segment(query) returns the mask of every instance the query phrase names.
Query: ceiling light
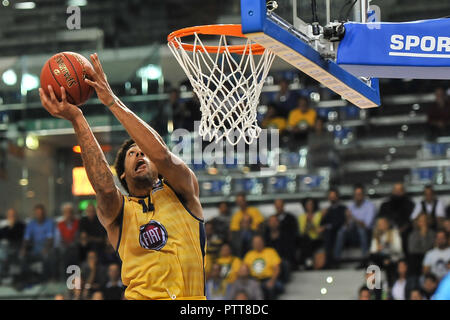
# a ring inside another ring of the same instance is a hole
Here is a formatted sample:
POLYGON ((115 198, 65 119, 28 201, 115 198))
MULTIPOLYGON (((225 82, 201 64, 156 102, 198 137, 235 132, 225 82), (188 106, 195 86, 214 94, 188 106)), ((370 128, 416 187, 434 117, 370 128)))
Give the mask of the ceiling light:
POLYGON ((14 8, 17 9, 23 10, 34 9, 36 6, 37 5, 33 2, 19 2, 14 5, 14 8))
POLYGON ((17 76, 14 70, 10 69, 7 69, 2 75, 2 79, 5 84, 9 86, 15 85, 17 82, 17 76))

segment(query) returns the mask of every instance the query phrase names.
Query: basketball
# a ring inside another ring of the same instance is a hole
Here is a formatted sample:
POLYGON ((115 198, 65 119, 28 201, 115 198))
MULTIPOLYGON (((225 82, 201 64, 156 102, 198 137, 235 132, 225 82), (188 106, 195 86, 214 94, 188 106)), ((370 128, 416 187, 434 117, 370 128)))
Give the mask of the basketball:
POLYGON ((63 86, 66 90, 68 102, 78 106, 86 102, 91 96, 94 90, 87 84, 83 81, 87 76, 87 68, 93 68, 90 62, 83 56, 77 53, 71 52, 61 52, 56 54, 46 61, 41 71, 40 80, 42 89, 48 94, 48 85, 51 85, 58 100, 61 100, 61 92, 60 87, 63 86))

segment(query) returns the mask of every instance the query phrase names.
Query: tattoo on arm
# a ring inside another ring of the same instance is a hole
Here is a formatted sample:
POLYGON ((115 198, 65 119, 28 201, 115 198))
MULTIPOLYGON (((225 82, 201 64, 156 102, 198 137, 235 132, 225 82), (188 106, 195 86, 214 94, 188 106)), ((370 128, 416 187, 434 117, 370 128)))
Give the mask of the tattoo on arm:
POLYGON ((73 123, 78 142, 81 148, 81 154, 83 162, 85 168, 90 182, 96 194, 98 202, 98 206, 101 212, 101 216, 99 215, 100 222, 109 224, 111 219, 115 219, 118 213, 120 199, 117 187, 115 185, 112 173, 106 159, 85 118, 83 117, 73 123))
POLYGON ((74 126, 77 137, 82 151, 81 154, 86 171, 90 181, 96 193, 101 193, 115 188, 113 176, 105 157, 99 145, 85 119, 84 121, 74 126))

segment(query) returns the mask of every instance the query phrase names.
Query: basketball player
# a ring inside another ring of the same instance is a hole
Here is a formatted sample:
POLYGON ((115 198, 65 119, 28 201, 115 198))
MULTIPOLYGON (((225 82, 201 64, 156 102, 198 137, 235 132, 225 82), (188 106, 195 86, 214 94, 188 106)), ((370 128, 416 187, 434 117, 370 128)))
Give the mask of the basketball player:
POLYGON ((91 57, 94 69, 88 71, 89 79, 84 80, 96 90, 98 98, 114 115, 122 124, 132 139, 124 142, 117 155, 115 165, 117 175, 128 195, 123 195, 115 185, 109 165, 80 108, 67 102, 65 90, 62 86, 62 101, 58 101, 50 85, 48 96, 39 88, 41 103, 51 115, 68 120, 72 123, 81 151, 82 158, 90 181, 95 191, 98 205, 98 217, 107 232, 110 243, 115 247, 122 261, 122 281, 127 287, 125 293, 125 299, 205 299, 204 258, 206 245, 202 209, 199 199, 199 189, 196 177, 186 164, 169 151, 159 134, 124 105, 112 92, 97 55, 91 57))

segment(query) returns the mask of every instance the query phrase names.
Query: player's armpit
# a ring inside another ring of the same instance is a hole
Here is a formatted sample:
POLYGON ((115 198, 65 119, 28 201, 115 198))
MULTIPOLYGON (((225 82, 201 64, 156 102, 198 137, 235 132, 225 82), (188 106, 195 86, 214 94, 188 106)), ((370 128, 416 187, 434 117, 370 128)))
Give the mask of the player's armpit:
POLYGON ((115 224, 120 213, 123 205, 123 196, 117 188, 109 193, 98 193, 96 197, 97 201, 97 215, 100 222, 105 229, 110 227, 110 226, 115 224))
POLYGON ((199 199, 199 187, 197 179, 193 172, 181 159, 169 151, 164 161, 155 161, 158 171, 170 185, 176 193, 182 196, 186 203, 185 204, 196 217, 203 220, 202 208, 199 199))

